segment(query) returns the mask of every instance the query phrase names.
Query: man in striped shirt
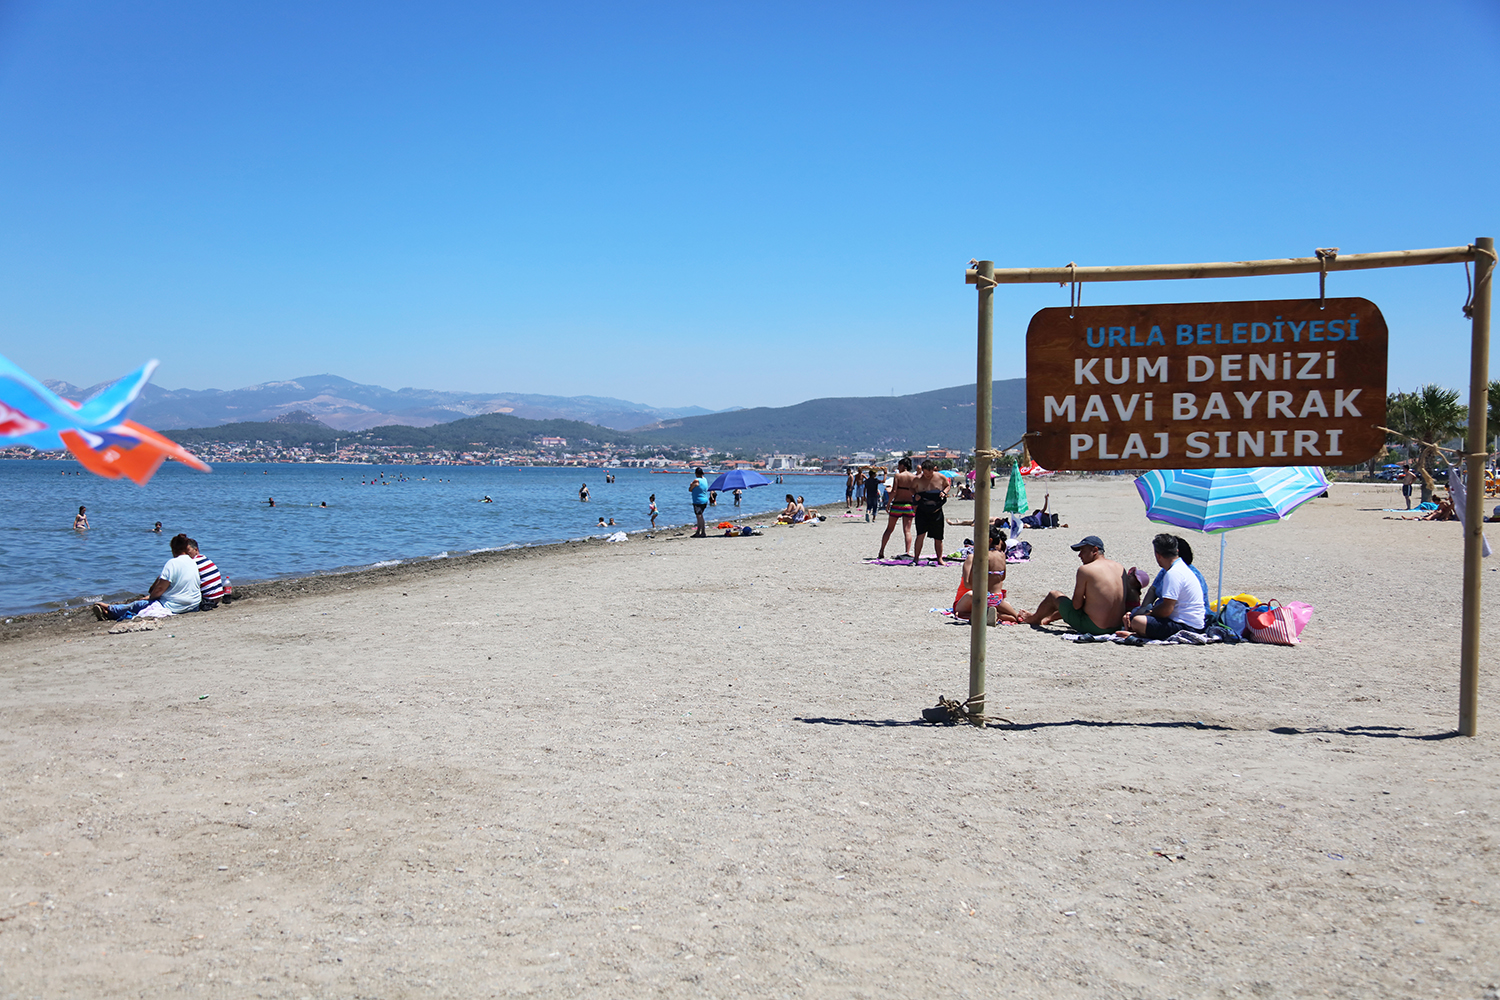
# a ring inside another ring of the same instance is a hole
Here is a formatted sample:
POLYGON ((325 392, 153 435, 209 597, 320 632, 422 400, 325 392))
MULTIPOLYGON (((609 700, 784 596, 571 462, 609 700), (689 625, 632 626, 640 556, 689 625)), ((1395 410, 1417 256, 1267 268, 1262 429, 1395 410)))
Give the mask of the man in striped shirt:
POLYGON ((227 597, 230 590, 223 579, 217 565, 200 553, 196 540, 189 538, 187 542, 187 553, 197 564, 202 602, 198 610, 210 610, 217 607, 227 597))

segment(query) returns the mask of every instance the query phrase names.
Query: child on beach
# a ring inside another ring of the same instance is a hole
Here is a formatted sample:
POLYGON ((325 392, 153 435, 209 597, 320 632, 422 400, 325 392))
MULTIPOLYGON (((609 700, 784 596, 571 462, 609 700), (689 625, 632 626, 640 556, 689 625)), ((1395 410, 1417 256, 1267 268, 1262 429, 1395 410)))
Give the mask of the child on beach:
POLYGON ((651 524, 651 529, 654 533, 656 529, 656 522, 658 514, 658 510, 655 493, 649 496, 649 513, 651 524))

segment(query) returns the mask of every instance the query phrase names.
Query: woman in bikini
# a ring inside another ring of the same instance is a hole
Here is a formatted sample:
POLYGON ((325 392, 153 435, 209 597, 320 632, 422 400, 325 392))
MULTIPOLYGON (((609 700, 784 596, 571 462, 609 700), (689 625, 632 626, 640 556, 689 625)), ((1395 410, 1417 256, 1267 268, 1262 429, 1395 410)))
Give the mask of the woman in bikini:
MULTIPOLYGON (((1006 532, 997 525, 990 528, 990 548, 987 562, 988 576, 988 608, 986 612, 986 623, 992 625, 1001 622, 1015 624, 1021 621, 1021 613, 1006 601, 1006 592, 1003 588, 1007 570, 1006 561, 1006 532)), ((974 557, 970 555, 964 559, 962 574, 953 609, 956 618, 967 621, 972 613, 973 594, 968 586, 974 557)))
POLYGON ((916 477, 911 473, 911 459, 902 457, 898 462, 898 467, 889 496, 887 508, 889 517, 887 527, 882 537, 877 559, 884 559, 888 542, 898 522, 902 524, 905 542, 905 550, 900 558, 911 558, 913 538, 913 521, 915 514, 914 498, 916 477))

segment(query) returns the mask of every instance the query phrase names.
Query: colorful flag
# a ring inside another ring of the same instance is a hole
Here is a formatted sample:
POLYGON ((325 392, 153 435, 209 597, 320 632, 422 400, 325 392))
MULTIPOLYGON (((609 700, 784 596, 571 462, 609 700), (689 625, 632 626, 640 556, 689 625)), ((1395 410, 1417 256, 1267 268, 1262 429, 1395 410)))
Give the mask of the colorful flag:
POLYGON ((172 458, 206 473, 210 468, 175 442, 127 418, 133 404, 159 362, 152 360, 81 405, 59 396, 4 357, 0 355, 0 446, 27 445, 40 450, 68 449, 87 470, 108 478, 127 477, 141 486, 148 482, 165 459, 172 458))

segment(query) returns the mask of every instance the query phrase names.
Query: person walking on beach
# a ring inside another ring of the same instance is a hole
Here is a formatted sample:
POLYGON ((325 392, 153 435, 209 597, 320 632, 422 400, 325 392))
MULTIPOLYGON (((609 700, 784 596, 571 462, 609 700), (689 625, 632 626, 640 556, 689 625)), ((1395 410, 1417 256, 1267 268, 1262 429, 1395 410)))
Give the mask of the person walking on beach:
POLYGON ((853 470, 848 470, 846 474, 846 513, 852 513, 852 504, 856 486, 855 474, 853 470))
POLYGON ((916 477, 911 472, 911 459, 903 457, 899 461, 887 502, 888 524, 881 541, 878 558, 883 560, 888 542, 899 520, 902 524, 905 540, 905 550, 902 557, 910 558, 913 544, 913 523, 915 508, 913 500, 916 477))
POLYGON ((80 506, 73 525, 74 530, 86 530, 90 527, 86 513, 86 506, 80 506))
POLYGON ((709 498, 708 483, 701 467, 696 467, 694 479, 690 483, 688 488, 696 519, 697 529, 691 537, 706 538, 706 524, 704 513, 707 508, 709 498))
POLYGON ((872 468, 864 478, 865 522, 875 521, 878 516, 878 511, 880 499, 881 484, 872 468))
POLYGON ((1406 509, 1410 510, 1412 505, 1411 501, 1412 499, 1413 487, 1417 477, 1412 471, 1409 464, 1403 466, 1403 470, 1398 479, 1402 487, 1402 494, 1405 500, 1406 509))
POLYGON ((649 514, 651 525, 651 531, 655 532, 657 526, 656 522, 659 513, 655 494, 651 494, 649 498, 649 514))

